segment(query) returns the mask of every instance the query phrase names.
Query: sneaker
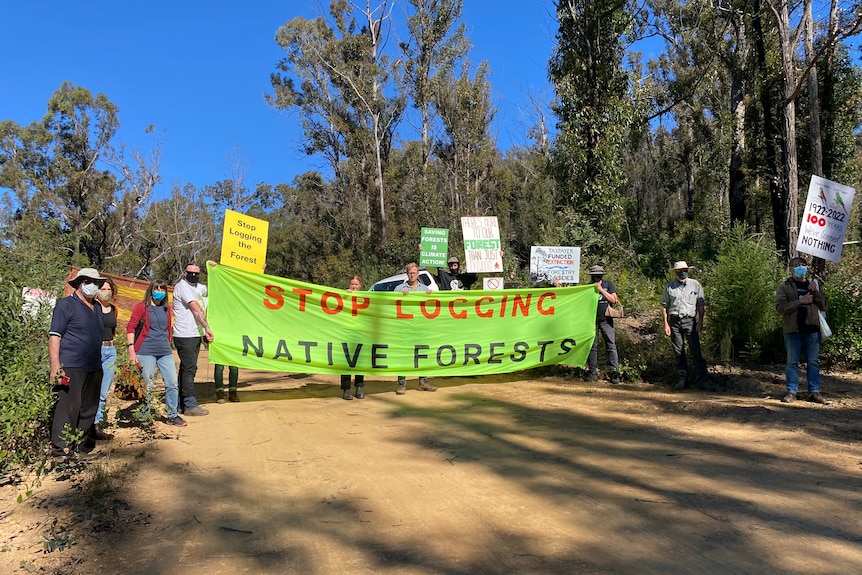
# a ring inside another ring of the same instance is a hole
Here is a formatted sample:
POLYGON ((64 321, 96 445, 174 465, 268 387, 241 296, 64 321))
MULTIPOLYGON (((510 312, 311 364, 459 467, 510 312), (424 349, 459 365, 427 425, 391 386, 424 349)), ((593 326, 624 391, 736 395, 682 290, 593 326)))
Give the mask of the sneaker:
POLYGON ((596 370, 590 370, 587 375, 585 379, 589 382, 594 382, 598 381, 598 375, 596 370))
POLYGON ((173 417, 165 419, 165 423, 172 426, 183 427, 187 426, 188 424, 183 418, 178 415, 176 415, 173 417))
POLYGON ((186 408, 185 414, 189 416, 204 416, 209 414, 208 410, 200 406, 196 406, 192 408, 186 408))
POLYGON ((686 378, 682 377, 680 377, 674 387, 675 390, 682 390, 686 388, 686 378))
POLYGON ((223 390, 220 390, 216 391, 216 402, 219 404, 224 404, 226 400, 225 392, 223 390))
POLYGON ((357 387, 354 396, 357 399, 363 399, 365 398, 365 394, 363 388, 364 387, 357 387))
POLYGON ((434 392, 438 389, 433 385, 429 384, 427 378, 422 377, 419 381, 418 389, 422 391, 434 392))
POLYGON ((808 397, 808 401, 820 404, 826 404, 827 402, 820 392, 813 392, 815 393, 810 393, 808 397))
POLYGON ((230 390, 228 396, 228 400, 231 402, 239 402, 240 400, 239 398, 236 390, 230 390))
POLYGON ((342 396, 344 400, 352 400, 353 398, 349 389, 345 389, 342 396))
POLYGON ((615 373, 612 373, 611 378, 611 383, 612 385, 616 385, 620 383, 620 378, 619 374, 615 373))
POLYGON ((791 403, 795 401, 796 399, 796 394, 791 393, 787 393, 781 400, 781 402, 786 403, 791 403))
POLYGON ((399 379, 398 382, 398 386, 396 390, 396 394, 398 395, 402 395, 406 394, 406 381, 403 379, 399 379))

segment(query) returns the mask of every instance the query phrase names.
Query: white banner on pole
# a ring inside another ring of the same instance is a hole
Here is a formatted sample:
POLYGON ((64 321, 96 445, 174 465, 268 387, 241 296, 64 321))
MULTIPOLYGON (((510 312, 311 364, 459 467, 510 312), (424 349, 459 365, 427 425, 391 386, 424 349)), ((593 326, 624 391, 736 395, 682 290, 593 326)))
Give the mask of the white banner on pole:
POLYGON ((849 215, 856 189, 812 175, 796 246, 796 251, 834 262, 840 261, 843 243, 849 219, 849 215))

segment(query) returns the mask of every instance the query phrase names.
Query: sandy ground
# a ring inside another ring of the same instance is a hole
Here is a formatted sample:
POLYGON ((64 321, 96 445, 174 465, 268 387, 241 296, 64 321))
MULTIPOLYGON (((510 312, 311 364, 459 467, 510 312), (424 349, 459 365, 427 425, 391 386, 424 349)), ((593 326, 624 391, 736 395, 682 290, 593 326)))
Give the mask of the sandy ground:
MULTIPOLYGON (((70 475, 54 471, 21 504, 15 502, 27 485, 0 487, 0 573, 263 574, 501 574, 618 573, 663 574, 765 573, 862 574, 862 421, 862 378, 857 374, 825 374, 824 391, 831 404, 781 404, 783 374, 778 366, 756 371, 719 370, 713 377, 727 390, 715 393, 694 390, 674 391, 667 385, 586 383, 559 369, 534 380, 537 374, 431 380, 441 388, 435 393, 419 392, 413 379, 405 396, 395 396, 393 378, 368 380, 366 400, 343 401, 336 377, 241 372, 240 403, 215 404, 212 383, 198 384, 198 397, 212 412, 179 429, 159 424, 155 439, 128 422, 120 421, 115 441, 101 443, 82 471, 70 475), (47 554, 45 544, 74 543, 47 554)), ((211 381, 212 370, 203 355, 198 380, 211 381)))

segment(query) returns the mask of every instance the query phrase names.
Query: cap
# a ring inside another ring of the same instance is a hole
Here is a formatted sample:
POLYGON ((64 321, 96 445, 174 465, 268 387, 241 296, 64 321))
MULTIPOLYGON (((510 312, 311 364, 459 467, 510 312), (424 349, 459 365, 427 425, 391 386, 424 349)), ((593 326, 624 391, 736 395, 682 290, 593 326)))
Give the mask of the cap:
POLYGON ((604 275, 605 273, 605 269, 600 265, 594 265, 589 268, 588 273, 590 275, 604 275))
POLYGON ((459 259, 458 258, 453 256, 448 259, 447 264, 457 263, 460 265, 459 259))

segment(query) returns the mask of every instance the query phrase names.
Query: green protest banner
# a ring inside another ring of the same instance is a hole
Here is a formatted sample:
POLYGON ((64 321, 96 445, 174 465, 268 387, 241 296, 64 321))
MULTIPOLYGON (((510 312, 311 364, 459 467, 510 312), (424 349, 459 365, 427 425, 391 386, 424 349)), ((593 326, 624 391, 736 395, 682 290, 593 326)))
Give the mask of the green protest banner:
POLYGON ((594 339, 598 295, 593 285, 564 288, 489 291, 425 292, 351 292, 242 270, 209 262, 208 320, 215 335, 209 351, 210 362, 260 370, 335 374, 452 376, 504 373, 559 363, 583 367, 594 339))
POLYGON ((447 265, 448 241, 449 229, 421 227, 419 266, 424 266, 445 268, 447 265))

